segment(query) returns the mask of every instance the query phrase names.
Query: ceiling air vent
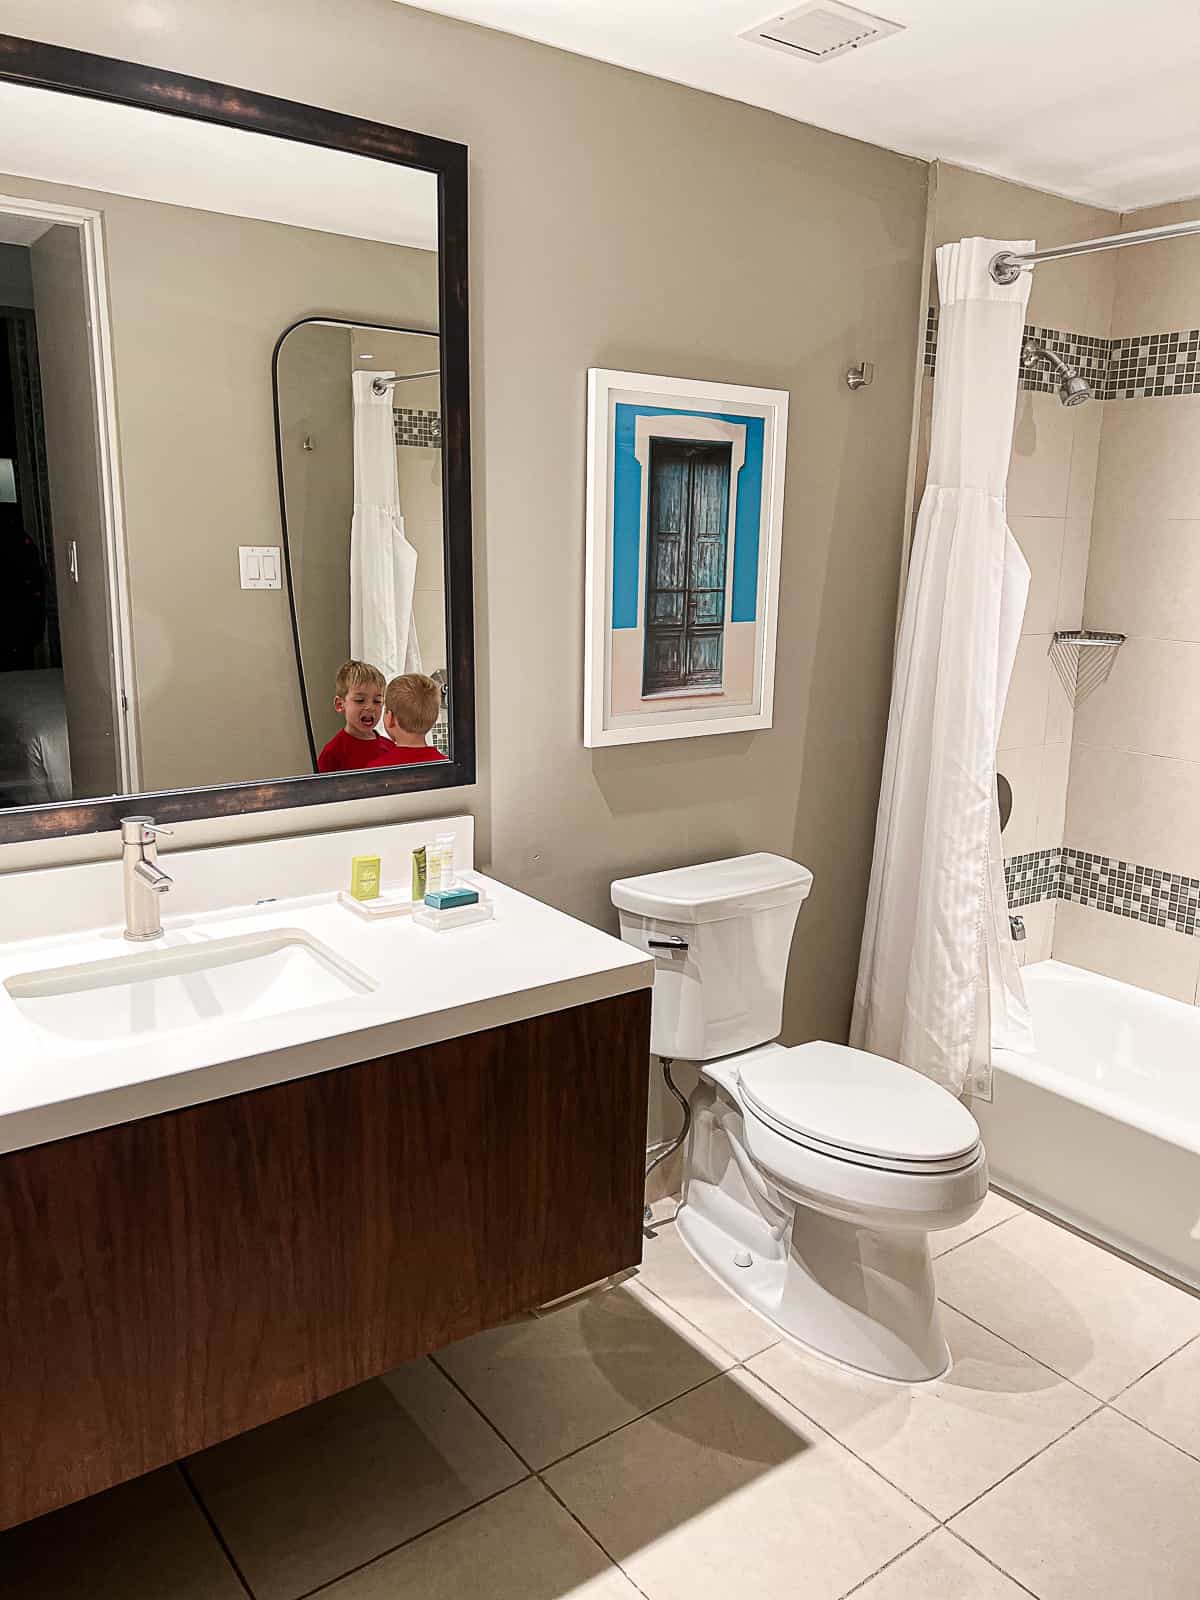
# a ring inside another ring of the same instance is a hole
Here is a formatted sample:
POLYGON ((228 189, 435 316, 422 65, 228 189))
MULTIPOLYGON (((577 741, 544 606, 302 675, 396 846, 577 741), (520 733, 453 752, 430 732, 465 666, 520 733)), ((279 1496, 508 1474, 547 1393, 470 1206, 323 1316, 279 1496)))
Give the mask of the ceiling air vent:
POLYGON ((810 3, 773 17, 742 34, 744 38, 813 62, 827 61, 850 51, 863 48, 891 34, 903 31, 902 25, 843 4, 836 0, 810 0, 810 3))

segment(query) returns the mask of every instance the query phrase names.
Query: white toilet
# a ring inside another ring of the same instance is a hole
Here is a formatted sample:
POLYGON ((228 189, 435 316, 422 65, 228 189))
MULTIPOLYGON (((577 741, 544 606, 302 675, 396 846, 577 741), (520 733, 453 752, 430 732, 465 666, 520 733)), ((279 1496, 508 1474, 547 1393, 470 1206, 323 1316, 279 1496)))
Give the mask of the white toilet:
POLYGON ((624 939, 656 957, 651 1043, 655 1055, 697 1064, 701 1079, 693 1094, 678 1231, 692 1253, 723 1285, 805 1347, 855 1369, 904 1383, 932 1380, 947 1371, 950 1357, 940 1326, 929 1247, 929 1233, 965 1222, 980 1206, 988 1189, 986 1157, 977 1124, 967 1109, 944 1088, 897 1063, 841 1045, 819 1042, 788 1048, 772 1042, 780 1031, 785 977, 797 914, 813 883, 809 869, 782 857, 761 853, 616 881, 611 891, 624 939))

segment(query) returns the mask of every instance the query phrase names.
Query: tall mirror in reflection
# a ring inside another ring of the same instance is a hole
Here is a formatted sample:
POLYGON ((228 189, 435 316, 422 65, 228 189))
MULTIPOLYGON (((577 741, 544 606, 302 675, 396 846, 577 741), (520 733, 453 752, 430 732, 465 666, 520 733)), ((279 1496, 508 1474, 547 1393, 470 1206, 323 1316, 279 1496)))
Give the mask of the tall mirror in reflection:
MULTIPOLYGON (((418 331, 312 318, 287 329, 275 354, 277 433, 285 545, 299 669, 314 769, 340 731, 352 726, 336 706, 337 673, 349 659, 377 667, 386 686, 401 677, 414 680, 393 692, 393 712, 414 726, 369 727, 373 737, 423 739, 398 746, 410 761, 450 755, 445 696, 447 657, 439 339, 418 331), (430 708, 437 711, 432 728, 422 726, 430 708), (418 678, 432 680, 434 694, 418 678)), ((356 746, 342 743, 352 761, 356 746)), ((359 720, 371 722, 369 706, 359 720)))
POLYGON ((6 133, 0 177, 0 809, 240 785, 422 762, 473 761, 468 734, 454 752, 446 673, 470 724, 470 594, 466 514, 444 510, 437 172, 319 144, 3 81, 0 114, 6 133), (335 763, 319 756, 339 734, 347 748, 335 763), (446 540, 457 516, 459 554, 448 561, 446 540))

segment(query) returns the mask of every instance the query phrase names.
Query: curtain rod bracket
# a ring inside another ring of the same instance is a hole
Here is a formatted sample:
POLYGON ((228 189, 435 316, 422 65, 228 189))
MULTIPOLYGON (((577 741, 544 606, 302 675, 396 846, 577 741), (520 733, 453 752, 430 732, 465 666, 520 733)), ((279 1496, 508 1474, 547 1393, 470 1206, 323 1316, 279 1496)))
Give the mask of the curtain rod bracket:
POLYGON ((1000 252, 992 258, 990 265, 990 275, 997 284, 1010 285, 1019 279, 1022 268, 1020 261, 1010 252, 1000 252))

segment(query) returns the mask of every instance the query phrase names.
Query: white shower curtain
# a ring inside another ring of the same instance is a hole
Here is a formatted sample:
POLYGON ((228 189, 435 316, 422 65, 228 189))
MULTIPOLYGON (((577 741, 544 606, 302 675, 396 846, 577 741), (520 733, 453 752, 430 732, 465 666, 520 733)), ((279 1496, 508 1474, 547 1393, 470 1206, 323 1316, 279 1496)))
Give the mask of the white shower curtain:
POLYGON ((852 1043, 920 1070, 954 1092, 989 1093, 991 1045, 1028 1048, 1029 1020, 1009 932, 995 782, 999 732, 1028 592, 1029 569, 1006 522, 1005 497, 1029 273, 1008 287, 995 284, 987 268, 997 251, 1030 251, 1032 242, 967 239, 937 250, 940 314, 929 471, 917 522, 899 635, 865 929, 855 1001, 852 1043))
POLYGON ((377 372, 353 372, 353 432, 354 502, 350 549, 350 652, 353 657, 376 665, 388 680, 401 673, 422 670, 413 609, 417 552, 406 539, 399 495, 391 390, 381 397, 371 391, 377 372))

